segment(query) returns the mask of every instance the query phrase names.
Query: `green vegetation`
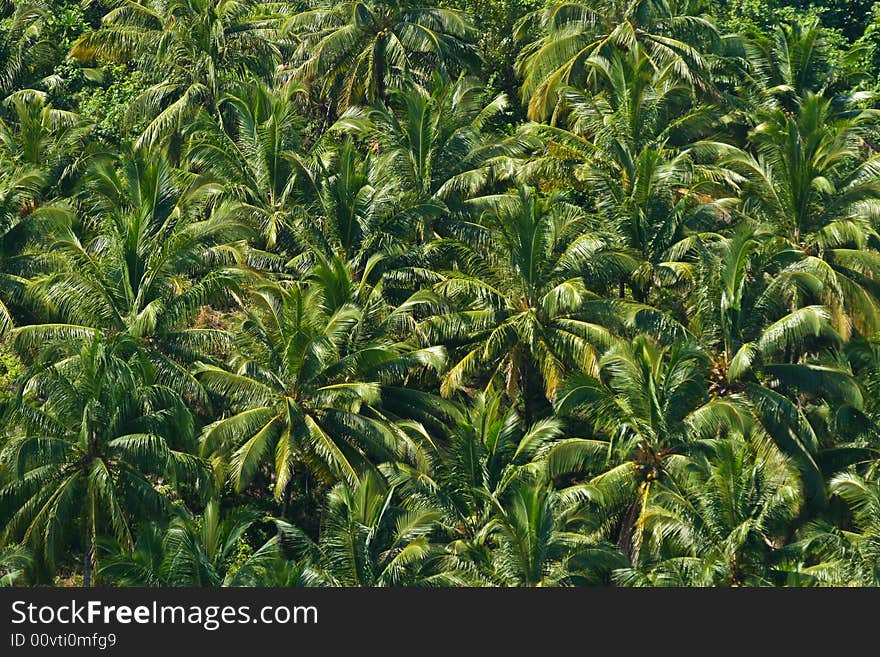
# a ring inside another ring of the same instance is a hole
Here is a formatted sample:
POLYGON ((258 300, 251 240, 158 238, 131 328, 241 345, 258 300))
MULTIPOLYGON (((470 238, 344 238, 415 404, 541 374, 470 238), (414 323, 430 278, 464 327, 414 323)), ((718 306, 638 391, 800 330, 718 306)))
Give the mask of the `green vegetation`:
POLYGON ((15 0, 0 9, 0 585, 213 586, 878 586, 880 520, 880 6, 859 2, 572 0, 333 1, 185 0, 15 0))

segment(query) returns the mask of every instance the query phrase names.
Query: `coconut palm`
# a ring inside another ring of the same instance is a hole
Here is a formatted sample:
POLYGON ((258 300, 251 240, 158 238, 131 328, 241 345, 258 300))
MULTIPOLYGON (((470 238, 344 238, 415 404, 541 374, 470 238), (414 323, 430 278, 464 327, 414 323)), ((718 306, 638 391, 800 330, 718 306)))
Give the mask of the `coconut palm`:
POLYGON ((705 54, 718 37, 714 25, 698 15, 696 5, 688 0, 680 2, 658 2, 654 0, 565 0, 551 3, 522 19, 517 30, 518 41, 525 43, 516 66, 523 80, 522 94, 529 102, 529 117, 535 120, 544 119, 553 113, 558 101, 557 94, 561 86, 580 86, 588 82, 592 83, 589 63, 592 57, 606 57, 615 51, 625 52, 637 47, 644 51, 657 69, 672 65, 677 76, 691 83, 705 84, 708 63, 705 54))
POLYGON ((749 413, 736 398, 711 398, 707 386, 710 361, 708 354, 693 343, 680 341, 665 347, 647 336, 638 335, 632 342, 615 345, 599 358, 597 375, 578 374, 568 380, 557 398, 556 411, 564 417, 570 416, 585 437, 568 439, 549 451, 546 456, 549 472, 556 476, 570 472, 579 472, 587 476, 591 487, 598 491, 602 501, 597 520, 607 533, 618 526, 618 544, 631 557, 639 552, 644 510, 655 491, 669 485, 674 471, 688 455, 704 450, 707 440, 726 435, 747 436, 752 431, 749 413))
POLYGON ((880 173, 876 157, 861 157, 867 147, 868 134, 877 121, 876 111, 860 108, 860 96, 834 97, 808 92, 796 99, 797 108, 793 112, 779 106, 759 112, 759 122, 749 135, 753 152, 725 148, 721 164, 743 176, 741 183, 742 212, 774 226, 778 234, 788 238, 793 252, 798 253, 813 266, 823 266, 827 306, 839 305, 845 310, 846 320, 835 325, 847 337, 851 326, 866 335, 876 331, 880 317, 873 280, 878 272, 877 234, 874 227, 880 200, 880 173))
POLYGON ((0 552, 0 587, 6 587, 20 585, 28 582, 30 570, 34 562, 28 549, 13 545, 3 548, 0 552))
POLYGON ((263 83, 251 82, 237 86, 220 103, 227 116, 225 128, 205 115, 188 143, 187 160, 190 169, 223 189, 214 209, 215 216, 244 222, 257 230, 262 237, 257 249, 250 249, 249 259, 255 266, 280 273, 292 270, 305 276, 321 257, 329 260, 337 256, 362 271, 370 257, 393 250, 391 244, 401 245, 400 232, 410 220, 409 216, 437 209, 421 208, 401 198, 399 189, 370 152, 362 156, 348 138, 338 142, 339 129, 323 134, 306 146, 306 126, 294 99, 303 88, 289 83, 279 90, 263 83))
MULTIPOLYGON (((819 19, 806 20, 777 24, 769 35, 757 35, 741 42, 743 47, 742 55, 748 64, 744 81, 751 95, 752 104, 795 110, 799 99, 812 94, 821 94, 835 84, 840 72, 833 63, 832 47, 819 19)), ((753 121, 746 118, 749 123, 754 125, 753 121)))
POLYGON ((504 94, 488 99, 483 87, 476 79, 462 76, 453 81, 444 82, 436 75, 433 91, 429 91, 415 84, 408 84, 389 93, 386 103, 378 103, 367 110, 356 108, 345 113, 336 126, 370 140, 379 156, 377 166, 395 178, 402 193, 411 194, 421 201, 432 201, 443 206, 457 207, 461 200, 473 196, 501 177, 507 159, 521 154, 533 143, 521 135, 507 136, 493 129, 492 122, 498 119, 510 105, 504 94))
POLYGON ((309 247, 289 263, 300 272, 306 272, 321 260, 341 259, 355 274, 355 278, 360 279, 370 267, 377 275, 393 268, 396 261, 404 261, 413 250, 410 245, 419 228, 440 212, 440 205, 406 195, 371 150, 362 155, 350 139, 345 138, 339 145, 326 153, 324 157, 314 158, 301 169, 302 204, 297 218, 296 233, 302 243, 309 247))
MULTIPOLYGON (((408 375, 422 368, 440 369, 445 359, 441 348, 417 349, 381 331, 371 332, 369 318, 353 299, 336 297, 332 286, 317 280, 309 284, 286 287, 272 283, 256 287, 237 333, 237 349, 227 368, 205 365, 198 370, 198 379, 208 389, 227 398, 232 414, 207 426, 202 437, 202 453, 213 457, 220 473, 226 472, 237 490, 243 490, 261 470, 267 460, 272 464, 274 496, 280 501, 297 468, 303 467, 320 479, 353 481, 375 463, 402 456, 413 440, 406 432, 418 427, 396 421, 402 417, 417 417, 420 412, 430 416, 435 405, 430 394, 397 387, 408 375)), ((350 279, 344 291, 350 294, 350 279)))
POLYGON ((834 327, 832 309, 820 303, 825 297, 826 269, 822 260, 792 254, 788 241, 759 226, 742 223, 731 237, 700 243, 698 291, 694 296, 694 329, 715 356, 710 377, 712 394, 721 398, 744 396, 764 429, 782 449, 800 464, 807 494, 813 502, 822 505, 826 497, 820 467, 821 447, 817 423, 824 423, 822 416, 838 408, 861 414, 865 398, 852 376, 850 366, 836 355, 843 341, 834 327), (814 409, 824 409, 822 413, 810 415, 814 409))
POLYGON ((138 140, 137 145, 151 145, 180 135, 200 108, 219 118, 219 104, 231 80, 253 76, 265 78, 272 74, 280 52, 271 39, 275 19, 254 0, 150 0, 141 3, 125 2, 109 2, 110 10, 103 16, 101 29, 84 33, 72 47, 69 56, 83 62, 135 62, 154 79, 156 70, 165 73, 138 96, 130 110, 130 116, 146 116, 150 121, 138 140))
POLYGON ((58 46, 47 36, 46 24, 53 14, 51 5, 41 0, 15 2, 4 0, 0 4, 0 10, 8 23, 0 36, 0 55, 5 65, 0 77, 0 91, 7 93, 23 86, 29 86, 37 81, 32 79, 33 75, 51 66, 58 46))
POLYGON ((82 151, 92 124, 73 112, 55 108, 48 101, 48 94, 37 90, 23 89, 10 94, 2 102, 10 116, 10 120, 0 119, 0 169, 9 174, 24 169, 41 178, 41 187, 38 191, 44 196, 50 196, 53 190, 57 192, 70 191, 71 175, 76 168, 77 160, 82 158, 82 151))
POLYGON ((70 220, 70 213, 63 203, 38 205, 46 179, 39 170, 26 166, 5 171, 0 181, 0 338, 4 338, 15 323, 15 313, 24 313, 28 305, 25 292, 28 285, 28 276, 40 270, 36 259, 28 247, 51 236, 58 229, 70 220))
POLYGON ((507 489, 504 496, 494 500, 496 505, 494 516, 487 526, 488 540, 492 546, 492 580, 503 586, 553 586, 599 584, 608 583, 611 570, 623 566, 625 560, 612 544, 601 540, 582 529, 578 511, 583 501, 577 496, 553 488, 541 475, 533 478, 525 477, 515 480, 507 489))
POLYGON ((829 483, 829 493, 844 503, 847 513, 837 524, 824 519, 816 520, 804 527, 799 534, 799 540, 788 547, 792 563, 789 582, 798 585, 863 586, 874 587, 880 582, 878 566, 878 551, 880 547, 880 490, 873 478, 866 478, 852 472, 846 472, 835 476, 829 483))
POLYGON ((479 222, 463 222, 451 228, 454 237, 438 240, 431 249, 444 256, 454 265, 442 272, 443 279, 433 287, 438 299, 438 312, 424 321, 421 329, 430 341, 443 343, 453 349, 454 363, 444 378, 441 389, 445 395, 477 381, 487 387, 497 384, 513 398, 523 395, 527 423, 531 423, 534 408, 554 398, 559 385, 568 372, 595 370, 597 355, 615 340, 608 329, 596 321, 607 309, 591 314, 586 310, 589 303, 599 298, 594 289, 602 290, 618 281, 632 265, 632 261, 589 230, 585 213, 559 196, 542 197, 526 186, 510 193, 483 197, 468 202, 475 212, 482 211, 479 222))
POLYGON ((445 443, 428 452, 429 459, 412 465, 401 463, 386 464, 383 469, 389 481, 400 488, 401 494, 410 500, 420 500, 443 513, 443 523, 449 533, 452 548, 455 553, 478 564, 488 573, 492 571, 489 541, 493 531, 489 524, 499 508, 499 501, 506 493, 507 487, 523 472, 529 472, 541 467, 543 453, 563 439, 562 423, 553 417, 539 420, 529 426, 524 426, 519 413, 507 404, 503 392, 490 395, 479 393, 468 403, 445 443))
POLYGON ((734 438, 712 441, 710 452, 678 469, 675 484, 655 494, 642 514, 642 549, 637 566, 615 572, 616 579, 626 585, 683 586, 764 586, 776 584, 780 577, 773 566, 778 555, 774 554, 784 543, 790 522, 797 516, 802 498, 797 468, 785 459, 772 443, 754 443, 734 438))
POLYGON ((366 473, 351 485, 337 484, 328 495, 319 538, 316 542, 295 526, 279 521, 280 545, 287 558, 307 564, 302 574, 304 582, 312 586, 432 586, 462 585, 468 582, 467 574, 454 557, 431 539, 439 528, 440 513, 432 508, 416 504, 404 508, 395 503, 395 490, 374 474, 366 473))
POLYGON ((242 275, 233 266, 240 254, 228 244, 249 234, 244 226, 224 217, 201 218, 197 212, 210 190, 196 180, 186 185, 176 180, 167 159, 139 151, 125 155, 120 162, 99 160, 93 166, 85 182, 83 202, 89 209, 89 219, 81 234, 71 225, 56 235, 48 250, 55 268, 31 281, 32 291, 61 322, 20 327, 13 336, 21 349, 31 349, 53 339, 96 334, 125 334, 134 339, 141 354, 153 363, 161 379, 204 405, 208 400, 184 365, 196 352, 204 356, 217 351, 227 338, 222 330, 191 325, 202 307, 210 302, 223 300, 242 275))
POLYGON ((397 87, 409 76, 423 83, 435 69, 454 75, 464 69, 475 71, 478 61, 474 44, 476 32, 467 15, 455 9, 422 4, 411 0, 365 0, 334 2, 317 0, 310 8, 289 18, 284 28, 298 39, 299 43, 289 68, 293 77, 317 88, 321 98, 331 99, 331 112, 342 111, 356 103, 384 100, 389 89, 397 87))
POLYGON ((702 152, 711 146, 705 139, 719 117, 715 107, 694 102, 692 88, 676 77, 672 63, 658 70, 641 47, 625 52, 614 51, 606 57, 594 56, 587 65, 593 76, 601 82, 602 91, 596 95, 571 88, 559 90, 565 105, 567 128, 532 123, 526 130, 545 141, 545 153, 522 166, 524 176, 540 179, 554 178, 561 187, 582 189, 594 195, 599 221, 644 262, 629 281, 635 298, 645 301, 652 286, 676 283, 682 274, 683 264, 669 260, 672 246, 697 231, 711 230, 724 220, 733 201, 723 186, 724 172, 704 160, 702 152))
POLYGON ((437 209, 429 203, 411 203, 400 197, 398 188, 393 180, 385 177, 385 171, 371 154, 361 156, 350 141, 345 141, 335 154, 333 167, 324 170, 320 183, 316 184, 320 227, 312 233, 319 237, 309 241, 321 252, 344 259, 362 271, 371 257, 397 252, 407 244, 405 237, 412 234, 413 217, 418 218, 436 213, 437 209))
POLYGON ((237 217, 257 230, 262 237, 261 247, 271 252, 293 247, 293 225, 297 210, 300 177, 308 183, 312 182, 302 154, 304 121, 294 103, 295 88, 290 85, 279 91, 262 82, 249 82, 230 90, 219 100, 220 111, 226 114, 226 130, 210 117, 205 115, 188 143, 186 161, 189 168, 224 188, 225 198, 215 211, 218 216, 237 217))
POLYGON ((463 75, 456 82, 442 82, 435 76, 436 88, 431 93, 412 83, 390 93, 388 101, 368 108, 352 108, 334 125, 334 129, 370 141, 372 154, 363 160, 359 169, 342 168, 354 163, 349 145, 338 151, 336 170, 325 173, 323 185, 318 181, 325 234, 331 243, 317 245, 359 263, 380 253, 386 256, 382 265, 400 283, 413 276, 417 268, 426 271, 422 246, 436 236, 452 212, 461 211, 463 200, 495 185, 507 175, 510 159, 524 152, 535 141, 523 136, 505 136, 490 127, 505 109, 508 101, 501 95, 487 103, 483 90, 463 75))
POLYGON ((0 455, 3 486, 0 490, 0 508, 4 527, 3 540, 28 544, 52 572, 59 555, 72 546, 81 546, 84 586, 90 586, 98 557, 96 547, 99 536, 111 535, 123 545, 132 546, 133 522, 159 518, 168 501, 157 485, 166 480, 172 487, 211 483, 197 458, 186 452, 194 446, 194 422, 184 402, 173 390, 157 383, 144 363, 118 357, 116 344, 95 339, 80 340, 70 340, 49 350, 36 364, 22 384, 21 403, 14 410, 9 425, 11 434, 0 455))
POLYGON ((842 406, 831 423, 832 435, 828 437, 829 447, 845 449, 871 450, 862 454, 866 460, 872 459, 880 431, 877 422, 880 417, 878 404, 880 398, 880 342, 876 336, 869 339, 855 339, 850 341, 845 348, 846 358, 853 376, 862 390, 864 402, 863 408, 856 412, 852 407, 842 406))
POLYGON ((39 270, 34 258, 29 256, 28 247, 39 241, 51 240, 55 230, 71 220, 69 202, 52 199, 55 193, 64 191, 70 170, 74 165, 76 149, 82 147, 90 126, 74 113, 53 108, 47 101, 47 93, 31 90, 20 90, 6 97, 2 103, 9 114, 8 120, 0 119, 0 337, 12 327, 16 305, 18 312, 24 312, 26 276, 39 270))
POLYGON ((217 500, 211 499, 200 516, 195 516, 183 507, 173 507, 174 516, 166 527, 149 524, 141 527, 132 553, 117 544, 111 545, 112 553, 103 558, 100 573, 102 579, 124 586, 209 586, 234 585, 236 572, 242 568, 251 568, 245 563, 234 563, 246 532, 257 519, 257 513, 244 509, 236 509, 223 516, 217 500))

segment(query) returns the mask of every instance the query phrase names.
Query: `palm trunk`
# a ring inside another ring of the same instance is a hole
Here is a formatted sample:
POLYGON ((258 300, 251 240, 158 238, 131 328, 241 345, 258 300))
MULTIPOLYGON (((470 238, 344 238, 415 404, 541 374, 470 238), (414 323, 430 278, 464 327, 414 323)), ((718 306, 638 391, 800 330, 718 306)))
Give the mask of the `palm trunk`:
POLYGON ((91 565, 90 544, 87 537, 86 547, 84 551, 83 576, 83 586, 87 588, 91 586, 91 565))
POLYGON ((376 100, 385 102, 386 93, 385 70, 384 52, 385 50, 384 36, 377 41, 374 56, 375 56, 376 78, 376 100))
POLYGON ((96 528, 94 498, 90 495, 89 516, 86 528, 83 568, 83 586, 88 588, 92 586, 92 575, 94 570, 96 554, 96 528))
POLYGON ((286 485, 284 491, 282 498, 281 518, 286 518, 287 514, 290 504, 292 492, 292 488, 291 483, 293 479, 292 474, 286 485))
POLYGON ((87 528, 86 534, 84 554, 83 557, 83 586, 87 588, 92 586, 92 577, 94 553, 95 553, 94 536, 90 528, 87 528))
POLYGON ((531 394, 531 390, 528 364, 524 358, 520 366, 520 394, 522 398, 523 412, 523 419, 526 427, 530 427, 532 423, 531 394))
POLYGON ((618 532, 617 545, 631 566, 633 565, 638 551, 637 547, 633 542, 639 521, 642 514, 645 500, 647 496, 649 485, 646 485, 645 489, 632 500, 623 518, 618 532))

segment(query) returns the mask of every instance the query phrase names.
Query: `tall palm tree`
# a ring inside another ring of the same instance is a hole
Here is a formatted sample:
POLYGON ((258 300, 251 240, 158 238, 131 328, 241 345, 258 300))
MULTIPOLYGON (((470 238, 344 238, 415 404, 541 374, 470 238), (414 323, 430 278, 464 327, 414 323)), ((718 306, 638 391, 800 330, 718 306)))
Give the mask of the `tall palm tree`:
POLYGON ((403 456, 413 439, 406 432, 416 428, 397 419, 433 413, 436 405, 430 394, 398 387, 408 375, 422 368, 440 369, 445 359, 440 348, 417 349, 381 330, 371 331, 365 311, 350 299, 334 297, 332 287, 319 281, 287 287, 272 283, 256 287, 237 333, 237 349, 227 368, 205 365, 196 373, 202 385, 227 399, 233 414, 207 426, 202 437, 202 453, 213 457, 220 473, 226 472, 238 492, 251 482, 268 459, 274 473, 273 489, 276 499, 281 499, 300 465, 322 479, 355 481, 360 473, 387 459, 403 456))
POLYGON ((719 436, 751 434, 751 424, 748 412, 737 399, 711 398, 708 391, 709 356, 696 345, 682 340, 665 347, 647 336, 638 335, 630 343, 621 343, 608 350, 598 361, 598 375, 580 374, 569 379, 557 398, 556 410, 559 415, 572 417, 577 426, 589 427, 588 437, 567 440, 548 452, 546 457, 550 474, 558 475, 577 471, 587 476, 591 487, 599 492, 602 502, 599 518, 607 533, 616 528, 619 546, 630 556, 639 553, 644 510, 655 491, 669 486, 675 470, 688 455, 704 449, 706 442, 719 436))
POLYGON ((489 574, 492 570, 489 546, 492 533, 498 528, 490 524, 508 487, 521 475, 543 467, 543 455, 553 446, 560 444, 563 439, 562 422, 555 418, 544 418, 526 427, 515 408, 507 405, 503 391, 488 395, 480 392, 470 400, 444 444, 435 446, 423 462, 410 465, 402 463, 386 464, 382 469, 389 481, 400 489, 401 495, 410 500, 420 500, 443 513, 443 523, 449 534, 451 550, 473 562, 489 574))
POLYGON ((626 52, 637 46, 648 55, 653 66, 663 68, 672 65, 678 77, 691 83, 705 84, 707 67, 706 54, 718 38, 714 25, 698 15, 697 4, 689 1, 665 2, 650 0, 563 0, 550 3, 523 18, 517 29, 518 40, 525 43, 520 53, 517 66, 523 80, 522 95, 529 100, 529 118, 540 121, 554 113, 558 99, 557 94, 561 86, 580 86, 591 81, 589 61, 596 56, 606 57, 616 50, 626 52))
POLYGON ((593 195, 599 220, 643 261, 630 281, 634 297, 645 301, 652 287, 678 281, 683 264, 669 259, 675 244, 695 232, 710 230, 725 219, 733 202, 724 186, 724 170, 705 161, 702 154, 712 143, 705 140, 720 117, 716 107, 695 102, 692 88, 676 76, 673 63, 658 69, 638 45, 627 52, 614 51, 605 56, 594 56, 586 65, 603 90, 595 94, 570 88, 560 89, 560 98, 565 104, 566 128, 532 123, 526 131, 545 140, 545 153, 520 167, 529 178, 556 180, 562 188, 583 189, 593 195))
POLYGON ((522 187, 510 193, 477 198, 468 203, 477 212, 482 211, 479 222, 462 222, 450 228, 454 236, 434 242, 430 250, 445 257, 450 264, 434 287, 439 310, 421 324, 428 340, 445 344, 453 351, 454 363, 445 376, 441 390, 448 395, 478 379, 483 386, 497 385, 513 397, 523 395, 527 424, 535 407, 555 398, 557 387, 569 372, 594 370, 599 352, 615 341, 612 333, 595 319, 604 320, 600 312, 587 313, 588 305, 599 298, 596 292, 618 281, 631 266, 632 261, 589 230, 585 213, 559 196, 541 197, 531 188, 522 187))
POLYGON ((197 213, 209 191, 197 179, 186 186, 177 180, 166 158, 139 151, 125 155, 120 162, 97 160, 86 179, 83 201, 90 214, 81 234, 72 225, 57 234, 48 251, 55 267, 32 281, 31 290, 61 322, 26 326, 16 329, 14 337, 20 348, 30 349, 55 338, 91 334, 125 334, 134 339, 140 354, 152 362, 162 380, 203 404, 208 404, 205 395, 184 365, 198 352, 202 358, 218 351, 228 339, 222 330, 191 325, 201 307, 210 302, 225 299, 242 275, 233 265, 240 256, 230 243, 249 234, 245 226, 227 218, 201 218, 197 213))
POLYGON ((506 136, 491 126, 508 105, 503 95, 487 101, 485 94, 472 79, 461 76, 456 82, 442 82, 435 76, 436 88, 431 92, 411 83, 391 92, 387 101, 367 108, 350 108, 335 125, 333 129, 369 141, 371 152, 360 168, 349 173, 343 166, 353 162, 347 145, 337 153, 336 175, 321 185, 321 213, 326 216, 324 233, 341 244, 341 257, 353 257, 357 263, 381 253, 385 256, 382 268, 401 284, 419 268, 424 274, 426 264, 422 247, 443 231, 443 225, 453 213, 462 211, 462 202, 484 190, 496 187, 509 173, 511 159, 524 153, 536 141, 524 135, 506 136))
POLYGON ((461 200, 474 196, 504 175, 503 170, 508 159, 524 153, 535 142, 522 135, 505 136, 492 125, 510 105, 505 95, 488 98, 482 85, 475 79, 462 75, 456 80, 443 82, 436 75, 432 92, 411 83, 389 93, 386 102, 374 104, 370 109, 353 108, 343 115, 337 126, 371 140, 379 157, 377 165, 397 180, 401 192, 414 195, 417 199, 455 208, 461 200))
POLYGON ((194 422, 183 400, 172 390, 157 383, 142 361, 119 358, 115 343, 97 339, 69 340, 46 351, 55 351, 38 360, 22 384, 22 403, 15 407, 9 424, 10 436, 0 453, 2 484, 0 491, 0 515, 3 519, 3 541, 18 541, 31 546, 52 572, 58 557, 71 545, 81 545, 84 586, 90 586, 98 557, 96 540, 106 532, 128 547, 132 545, 133 523, 159 517, 168 500, 156 485, 163 479, 173 486, 211 483, 198 459, 187 452, 194 447, 194 422))
POLYGON ((880 580, 880 570, 878 564, 880 545, 880 490, 873 476, 867 478, 850 471, 836 475, 829 483, 829 492, 844 503, 847 514, 837 524, 823 518, 810 523, 799 532, 798 541, 789 546, 791 564, 790 583, 798 585, 862 586, 875 588, 880 580))
POLYGON ((244 509, 236 509, 223 517, 217 500, 213 499, 206 505, 202 516, 193 516, 186 508, 178 507, 173 508, 174 516, 166 527, 150 524, 141 527, 133 552, 129 553, 124 546, 113 545, 111 554, 102 559, 101 578, 122 586, 197 586, 214 587, 234 584, 236 572, 240 569, 249 567, 244 563, 234 563, 246 532, 257 519, 257 513, 244 509))
MULTIPOLYGON (((360 278, 381 261, 385 261, 375 271, 376 275, 386 271, 393 262, 410 251, 410 237, 416 233, 415 228, 427 222, 429 217, 436 216, 441 208, 435 204, 408 197, 371 150, 362 155, 350 138, 344 138, 338 145, 310 158, 300 169, 298 182, 301 192, 301 204, 298 210, 295 231, 300 243, 308 247, 288 264, 304 274, 321 260, 340 259, 360 278)), ((316 150, 323 151, 324 145, 317 145, 316 150)))
POLYGON ((180 135, 200 108, 219 118, 219 104, 230 80, 253 76, 265 78, 272 73, 280 54, 277 46, 271 39, 276 18, 265 12, 266 6, 252 0, 148 0, 142 3, 112 2, 100 29, 87 32, 74 43, 69 56, 83 62, 137 62, 151 77, 158 71, 166 72, 138 96, 131 108, 131 116, 145 115, 150 122, 138 139, 138 145, 152 145, 180 135))
POLYGON ((320 258, 340 258, 362 274, 370 258, 402 249, 401 230, 411 231, 408 225, 426 213, 436 214, 440 209, 404 198, 401 190, 382 162, 369 152, 362 155, 349 139, 337 140, 341 131, 351 128, 351 121, 341 122, 331 131, 307 141, 307 128, 294 100, 303 87, 288 83, 278 91, 262 83, 241 84, 223 98, 222 108, 228 116, 224 128, 206 116, 189 141, 187 153, 188 167, 224 189, 214 208, 214 215, 244 221, 262 234, 258 249, 250 249, 249 262, 280 274, 292 271, 304 277, 320 258))
MULTIPOLYGON (((756 36, 742 41, 743 49, 742 55, 748 64, 742 82, 748 90, 747 98, 752 106, 759 105, 795 110, 799 99, 812 94, 822 94, 836 83, 840 73, 833 63, 832 47, 820 20, 814 18, 806 20, 797 20, 776 25, 770 34, 756 36)), ((753 125, 755 121, 746 119, 753 125)))
POLYGON ((643 547, 636 567, 615 572, 616 579, 626 585, 681 586, 751 586, 774 585, 780 578, 774 570, 775 553, 784 543, 790 522, 798 515, 801 499, 800 483, 796 467, 785 459, 772 443, 753 443, 735 438, 712 441, 710 452, 680 468, 675 484, 654 495, 643 513, 643 547))
POLYGON ((304 120, 293 101, 297 88, 287 86, 279 91, 262 82, 251 81, 229 90, 219 101, 220 111, 227 115, 225 129, 210 117, 204 117, 187 144, 186 161, 189 169, 213 181, 224 188, 225 198, 215 211, 220 215, 240 217, 262 235, 262 247, 271 252, 291 247, 293 224, 297 213, 298 187, 302 179, 311 184, 311 176, 301 152, 303 148, 304 120))
POLYGON ((316 0, 310 8, 288 19, 285 28, 300 41, 289 69, 294 78, 318 87, 321 98, 332 99, 330 113, 340 112, 355 104, 385 99, 388 90, 398 86, 409 76, 423 83, 435 69, 456 75, 463 69, 475 70, 478 64, 474 43, 476 32, 465 13, 454 9, 423 4, 412 0, 359 0, 339 2, 316 0))
POLYGON ((750 80, 750 96, 755 100, 743 121, 750 126, 747 148, 718 148, 720 164, 741 177, 738 185, 744 213, 772 226, 790 241, 792 254, 825 267, 826 305, 843 307, 846 318, 835 318, 835 327, 847 338, 851 327, 865 335, 877 331, 879 317, 872 280, 878 274, 877 234, 874 226, 880 190, 877 163, 871 143, 879 115, 876 110, 865 107, 870 93, 834 94, 831 90, 835 77, 819 25, 797 23, 778 28, 773 38, 752 54, 754 76, 750 80))
POLYGON ((620 567, 626 562, 614 546, 581 529, 577 503, 573 504, 565 492, 555 490, 542 476, 531 478, 520 478, 511 483, 504 496, 496 500, 495 514, 485 530, 490 534, 489 542, 493 544, 492 555, 492 578, 501 586, 549 586, 607 584, 611 570, 620 567))
POLYGON ((92 126, 90 122, 73 112, 56 108, 49 103, 47 93, 38 90, 22 89, 8 95, 2 102, 9 115, 9 120, 0 119, 0 166, 4 172, 11 172, 15 169, 27 169, 42 177, 42 187, 39 191, 46 195, 51 195, 52 191, 70 193, 72 173, 82 165, 77 166, 92 126))
POLYGON ((0 339, 4 339, 15 324, 16 313, 23 313, 28 305, 26 297, 29 276, 41 270, 34 250, 28 247, 39 242, 43 242, 70 221, 70 213, 63 203, 37 205, 45 184, 45 177, 31 166, 4 171, 0 183, 0 339))
POLYGON ((426 504, 440 513, 449 548, 479 583, 503 586, 549 586, 608 583, 611 570, 625 564, 622 554, 588 523, 582 508, 594 500, 597 491, 587 484, 576 482, 556 488, 550 469, 564 460, 563 454, 575 439, 564 438, 562 422, 555 418, 545 418, 525 427, 515 409, 505 405, 503 392, 490 395, 478 394, 467 406, 464 419, 457 426, 446 443, 423 467, 395 463, 383 468, 390 482, 400 487, 401 496, 417 504, 426 504))
POLYGON ((56 194, 68 191, 72 170, 77 168, 78 149, 82 149, 91 125, 74 113, 52 107, 48 102, 46 93, 28 89, 13 92, 2 101, 8 115, 7 119, 0 118, 0 338, 13 326, 14 305, 22 312, 25 301, 26 276, 39 270, 37 260, 27 248, 38 241, 44 244, 52 239, 57 229, 72 221, 69 202, 53 198, 56 194))
POLYGON ((30 578, 29 572, 33 565, 33 560, 29 551, 25 548, 13 545, 10 545, 0 550, 0 587, 8 587, 20 585, 28 582, 30 578))
POLYGON ((694 331, 715 356, 709 379, 713 396, 746 400, 753 414, 781 449, 799 462, 807 494, 812 502, 823 505, 826 497, 821 468, 821 446, 817 424, 825 424, 823 416, 842 408, 861 414, 865 397, 853 378, 849 364, 837 356, 843 341, 834 326, 834 309, 821 304, 826 297, 827 269, 819 258, 792 257, 789 242, 772 231, 743 222, 732 236, 696 244, 699 275, 692 313, 694 331), (811 411, 824 408, 818 415, 811 411))
POLYGON ((376 475, 366 473, 350 485, 339 483, 328 494, 319 538, 316 542, 295 526, 279 521, 280 546, 288 558, 304 562, 303 582, 312 586, 432 586, 465 585, 468 581, 467 574, 454 557, 431 540, 439 528, 440 514, 432 508, 417 504, 404 508, 395 503, 395 490, 376 475))
POLYGON ((33 75, 41 72, 52 65, 58 44, 53 42, 47 32, 47 24, 52 16, 52 6, 42 0, 33 0, 17 2, 3 0, 0 4, 0 11, 8 22, 0 37, 0 57, 4 62, 4 69, 0 76, 0 92, 7 93, 22 86, 30 86, 38 80, 32 80, 33 75))

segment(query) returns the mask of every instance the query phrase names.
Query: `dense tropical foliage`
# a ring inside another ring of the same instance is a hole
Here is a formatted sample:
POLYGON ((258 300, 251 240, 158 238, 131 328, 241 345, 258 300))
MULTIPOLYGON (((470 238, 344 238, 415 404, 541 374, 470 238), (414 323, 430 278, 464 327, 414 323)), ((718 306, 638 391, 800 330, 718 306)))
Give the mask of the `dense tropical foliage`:
POLYGON ((880 5, 762 1, 713 3, 634 0, 308 0, 293 3, 252 0, 15 0, 0 9, 0 585, 225 586, 877 586, 880 578, 880 5))

